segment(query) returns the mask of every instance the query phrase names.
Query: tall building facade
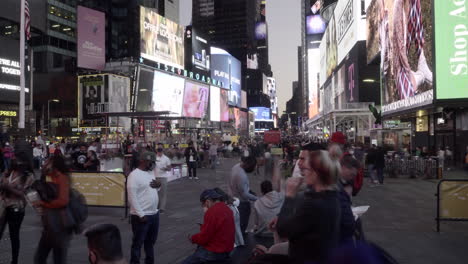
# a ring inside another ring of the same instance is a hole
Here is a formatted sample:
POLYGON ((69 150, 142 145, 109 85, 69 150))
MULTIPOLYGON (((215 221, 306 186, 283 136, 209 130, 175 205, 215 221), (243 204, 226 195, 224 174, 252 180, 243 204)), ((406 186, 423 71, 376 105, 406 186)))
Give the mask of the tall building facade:
POLYGON ((192 25, 196 28, 203 30, 208 34, 212 45, 226 50, 242 62, 242 73, 243 77, 242 84, 243 89, 247 91, 249 107, 259 106, 270 107, 270 100, 267 95, 262 91, 266 91, 266 81, 264 85, 262 75, 270 77, 272 76, 271 68, 268 61, 268 45, 267 26, 265 16, 266 0, 238 0, 226 1, 204 0, 193 0, 192 17, 192 25))

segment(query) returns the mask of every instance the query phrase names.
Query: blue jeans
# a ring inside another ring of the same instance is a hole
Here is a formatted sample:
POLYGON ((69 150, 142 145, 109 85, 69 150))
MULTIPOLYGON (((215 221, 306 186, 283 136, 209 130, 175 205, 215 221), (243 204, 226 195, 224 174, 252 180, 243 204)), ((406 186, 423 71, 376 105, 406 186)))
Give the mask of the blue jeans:
POLYGON ((3 159, 4 163, 4 167, 5 171, 8 171, 10 169, 11 163, 11 158, 6 158, 4 157, 3 159))
POLYGON ((380 184, 383 184, 384 182, 384 168, 376 168, 377 173, 377 177, 380 184))
POLYGON ((183 261, 182 264, 202 264, 211 262, 216 263, 221 263, 229 260, 229 253, 217 253, 209 251, 200 246, 199 246, 195 252, 190 256, 183 261))
POLYGON ((130 264, 139 264, 141 257, 141 249, 144 244, 145 256, 145 264, 152 264, 155 262, 154 257, 154 246, 156 242, 158 234, 159 228, 159 213, 155 215, 147 215, 146 218, 147 218, 146 222, 141 222, 139 217, 135 215, 131 215, 131 222, 133 234, 131 249, 131 253, 130 264))

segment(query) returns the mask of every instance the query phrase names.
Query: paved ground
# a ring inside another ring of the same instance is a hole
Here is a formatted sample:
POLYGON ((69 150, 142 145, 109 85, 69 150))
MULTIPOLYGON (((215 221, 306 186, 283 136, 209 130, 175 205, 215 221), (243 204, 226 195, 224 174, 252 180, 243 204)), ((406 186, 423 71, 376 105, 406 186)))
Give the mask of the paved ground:
MULTIPOLYGON (((442 233, 435 233, 435 194, 437 180, 420 180, 401 178, 403 179, 388 179, 384 186, 371 188, 366 185, 358 197, 354 200, 354 205, 371 205, 369 212, 364 215, 363 220, 367 238, 377 243, 386 249, 401 263, 416 264, 421 263, 449 263, 454 264, 468 263, 468 252, 465 248, 468 240, 468 223, 442 223, 442 233)), ((199 170, 201 181, 191 181, 187 179, 178 180, 169 184, 167 213, 161 216, 160 231, 156 247, 157 263, 179 263, 196 248, 188 242, 187 235, 197 232, 197 223, 202 222, 202 210, 199 203, 199 194, 203 189, 218 186, 225 188, 225 178, 229 173, 231 166, 235 164, 235 160, 226 160, 219 170, 215 172, 207 169, 199 170)), ((120 227, 123 238, 124 253, 128 258, 131 239, 130 225, 124 218, 124 209, 91 208, 88 224, 103 223, 113 223, 120 227)), ((40 223, 33 211, 28 210, 22 229, 22 245, 20 263, 25 264, 32 263, 32 257, 40 235, 40 223)), ((75 264, 88 263, 86 243, 83 237, 76 236, 73 240, 69 253, 69 263, 75 264)), ((9 241, 4 238, 0 243, 0 263, 9 263, 9 241)), ((235 251, 235 263, 243 263, 250 251, 250 247, 235 251)), ((258 192, 259 183, 264 177, 251 175, 251 184, 254 190, 258 192)), ((464 176, 462 172, 451 173, 450 177, 457 177, 464 176)), ((257 243, 250 241, 251 245, 257 243)))

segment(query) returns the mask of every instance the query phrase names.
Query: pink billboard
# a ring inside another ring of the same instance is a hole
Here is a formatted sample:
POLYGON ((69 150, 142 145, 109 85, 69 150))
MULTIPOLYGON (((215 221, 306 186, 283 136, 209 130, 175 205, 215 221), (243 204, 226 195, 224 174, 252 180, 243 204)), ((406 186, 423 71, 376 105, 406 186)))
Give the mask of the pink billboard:
POLYGON ((209 93, 209 87, 207 86, 187 81, 185 83, 185 89, 183 107, 183 116, 185 117, 202 118, 206 115, 208 107, 209 93))
POLYGON ((78 67, 83 68, 99 70, 103 70, 105 67, 105 14, 102 12, 80 6, 78 6, 78 18, 77 41, 77 58, 78 67))

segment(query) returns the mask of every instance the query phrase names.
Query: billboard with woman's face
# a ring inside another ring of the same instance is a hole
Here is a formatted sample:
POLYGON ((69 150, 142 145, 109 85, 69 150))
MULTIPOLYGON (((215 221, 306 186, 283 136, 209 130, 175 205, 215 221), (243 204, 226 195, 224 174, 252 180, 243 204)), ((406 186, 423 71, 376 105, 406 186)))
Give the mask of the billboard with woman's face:
POLYGON ((186 81, 185 84, 185 89, 183 105, 183 116, 186 117, 202 118, 206 115, 207 111, 209 95, 209 90, 208 86, 203 85, 192 82, 186 81))

